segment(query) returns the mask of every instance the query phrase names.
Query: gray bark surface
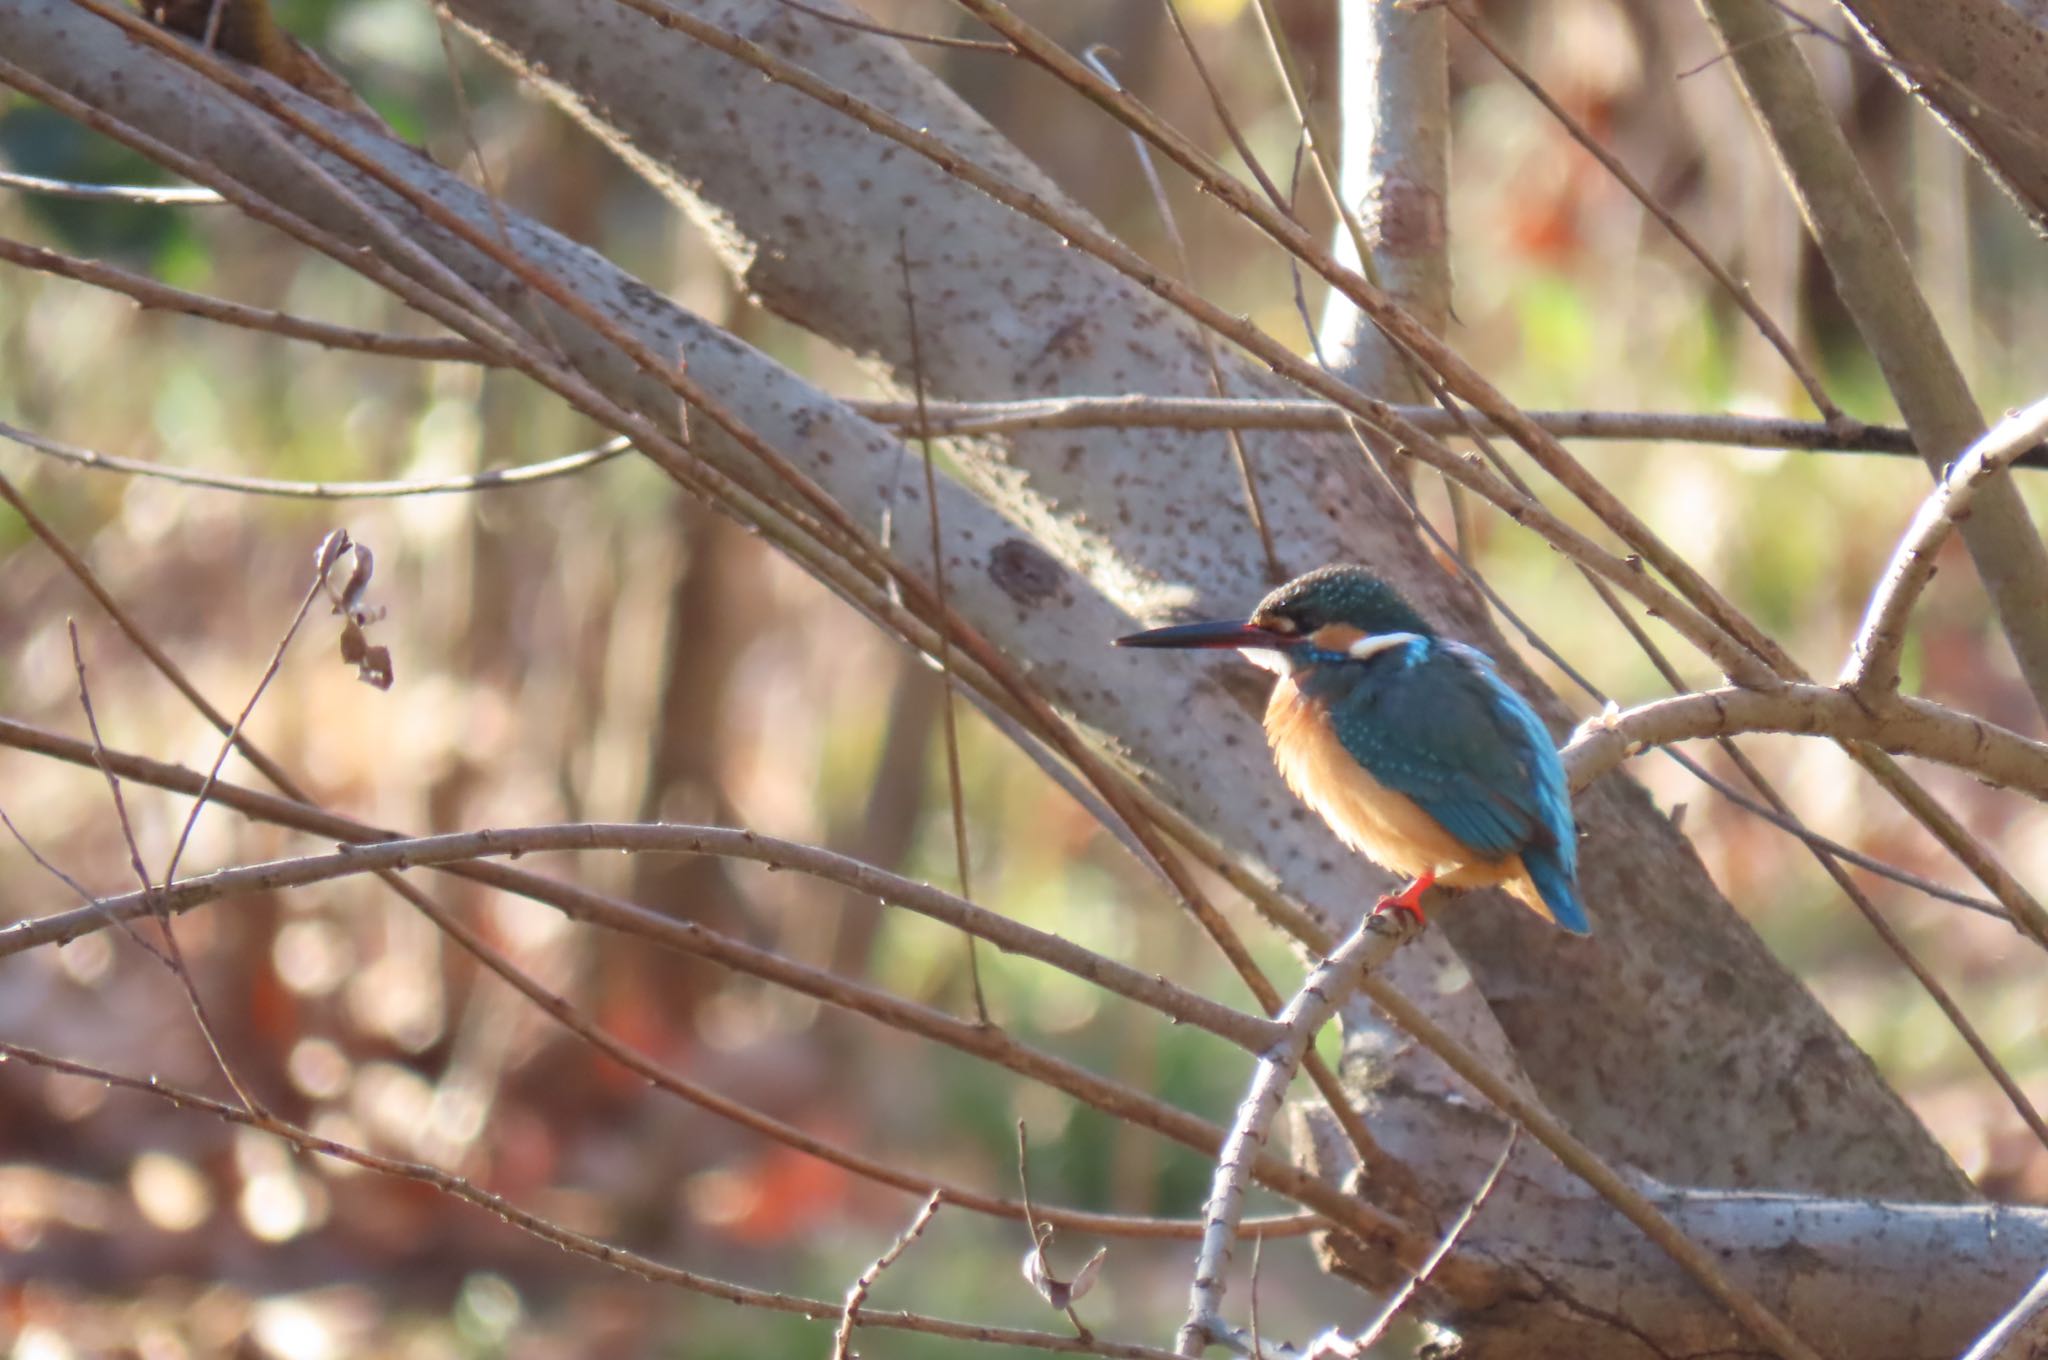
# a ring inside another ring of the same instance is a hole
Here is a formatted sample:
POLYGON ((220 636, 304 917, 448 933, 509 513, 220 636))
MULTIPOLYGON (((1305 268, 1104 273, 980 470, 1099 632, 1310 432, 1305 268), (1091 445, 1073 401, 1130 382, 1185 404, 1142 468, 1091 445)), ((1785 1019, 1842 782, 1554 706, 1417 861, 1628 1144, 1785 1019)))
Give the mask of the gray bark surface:
POLYGON ((2048 229, 2048 74, 2048 7, 2037 0, 1946 0, 1934 5, 1921 0, 1841 0, 1844 6, 1905 87, 1932 106, 2039 228, 2048 229))

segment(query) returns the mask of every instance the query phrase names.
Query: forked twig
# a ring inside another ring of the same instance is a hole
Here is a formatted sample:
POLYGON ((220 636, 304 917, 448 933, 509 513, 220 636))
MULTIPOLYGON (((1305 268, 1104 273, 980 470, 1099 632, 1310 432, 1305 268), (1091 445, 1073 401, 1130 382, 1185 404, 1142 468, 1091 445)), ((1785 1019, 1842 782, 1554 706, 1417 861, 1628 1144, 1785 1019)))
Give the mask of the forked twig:
POLYGON ((111 767, 92 703, 84 659, 75 621, 67 619, 67 628, 77 679, 79 700, 91 735, 94 760, 106 781, 133 870, 143 887, 137 899, 141 909, 154 913, 164 940, 162 951, 146 943, 124 916, 122 929, 178 980, 206 1045, 234 1094, 252 1112, 262 1109, 242 1083, 226 1055, 181 950, 160 894, 155 890, 139 846, 119 780, 111 767))
POLYGON ((1220 1314, 1230 1259, 1236 1242, 1253 1161, 1261 1154, 1289 1085, 1319 1031, 1362 980, 1385 963, 1420 927, 1403 912, 1369 914, 1308 977, 1277 1018, 1286 1035, 1261 1057, 1220 1153, 1205 1214, 1205 1231, 1194 1269, 1188 1316, 1177 1337, 1177 1350, 1184 1356, 1200 1355, 1220 1314))
POLYGON ((854 1360, 851 1344, 853 1332, 869 1294, 879 1278, 928 1227, 944 1200, 943 1192, 934 1191, 925 1201, 909 1224, 880 1256, 862 1271, 848 1291, 835 1335, 832 1352, 833 1360, 854 1360))

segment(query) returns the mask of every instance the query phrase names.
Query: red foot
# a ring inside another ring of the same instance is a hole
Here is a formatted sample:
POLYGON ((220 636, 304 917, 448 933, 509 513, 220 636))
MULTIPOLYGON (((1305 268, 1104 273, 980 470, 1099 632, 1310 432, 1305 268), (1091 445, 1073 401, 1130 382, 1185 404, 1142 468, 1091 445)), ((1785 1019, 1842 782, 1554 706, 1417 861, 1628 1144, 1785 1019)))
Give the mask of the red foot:
POLYGON ((1391 910, 1404 912, 1412 916, 1418 926, 1426 926, 1426 919, 1420 905, 1420 899, 1423 893, 1436 882, 1435 872, 1424 872, 1398 894, 1382 898, 1375 906, 1372 914, 1377 915, 1391 910))

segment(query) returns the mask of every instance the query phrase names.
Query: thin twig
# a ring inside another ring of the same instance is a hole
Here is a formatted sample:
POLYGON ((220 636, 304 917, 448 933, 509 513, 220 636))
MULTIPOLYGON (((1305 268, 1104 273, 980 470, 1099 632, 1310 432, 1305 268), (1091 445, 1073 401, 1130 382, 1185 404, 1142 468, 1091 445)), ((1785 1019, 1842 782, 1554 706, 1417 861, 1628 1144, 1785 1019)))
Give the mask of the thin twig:
POLYGON ((1819 377, 1743 281, 1736 279, 1696 236, 1670 213, 1650 190, 1493 37, 1486 25, 1459 0, 1453 0, 1444 7, 1545 109, 1578 145, 1596 160, 1715 281, 1750 320, 1767 343, 1777 351, 1825 420, 1831 424, 1849 419, 1831 399, 1819 377))
POLYGON ((1312 98, 1281 27, 1272 0, 1254 0, 1253 8, 1267 51, 1275 66, 1303 145, 1317 173, 1317 178, 1355 250, 1361 275, 1377 287, 1379 282, 1370 245, 1361 221, 1343 194, 1337 165, 1335 139, 1326 134, 1314 110, 1312 98))
POLYGON ((145 308, 181 313, 245 329, 307 341, 330 348, 412 359, 479 363, 487 361, 481 347, 461 337, 415 337, 374 332, 324 322, 179 289, 113 265, 71 256, 0 236, 0 260, 126 295, 145 308))
MULTIPOLYGON (((973 900, 968 831, 956 714, 951 641, 944 630, 940 630, 937 658, 941 676, 941 710, 957 876, 961 899, 973 900)), ((935 454, 929 435, 921 439, 933 591, 940 611, 947 608, 944 540, 935 469, 935 454)), ((928 423, 925 413, 925 375, 906 231, 899 235, 898 261, 901 272, 915 399, 921 428, 928 423)), ((975 942, 971 934, 963 939, 975 1011, 981 1025, 992 1024, 981 976, 975 942)))
POLYGON ((2034 1360, 2048 1343, 2048 1274, 2043 1274, 2026 1293, 1979 1338, 1960 1360, 2034 1360))
POLYGON ((634 449, 630 440, 622 435, 589 449, 544 460, 450 477, 402 480, 328 482, 261 478, 206 472, 113 455, 61 441, 0 421, 0 437, 42 454, 79 467, 244 495, 313 500, 385 499, 444 494, 464 494, 518 488, 580 473, 611 461, 634 449))
POLYGON ((316 560, 313 578, 248 697, 223 740, 182 826, 164 871, 162 887, 167 891, 173 881, 191 834, 228 757, 235 749, 240 732, 281 667, 285 653, 296 636, 313 604, 327 588, 330 570, 340 555, 352 546, 343 532, 337 545, 331 535, 324 541, 316 560))
MULTIPOLYGON (((280 1138, 302 1152, 313 1153, 392 1177, 417 1183, 481 1209, 518 1230, 574 1254, 655 1284, 676 1287, 734 1304, 826 1321, 842 1315, 841 1303, 746 1287, 663 1263, 554 1223, 460 1177, 427 1164, 388 1157, 323 1137, 267 1113, 243 1109, 171 1085, 153 1077, 140 1079, 0 1040, 0 1056, 152 1097, 280 1138)), ((1173 1353, 1144 1345, 961 1322, 900 1311, 862 1313, 864 1325, 995 1344, 1130 1360, 1174 1360, 1173 1353)))
POLYGON ((4 808, 0 806, 0 822, 35 864, 67 887, 85 903, 90 904, 96 899, 80 882, 41 854, 34 845, 9 817, 4 808))
POLYGON ((748 861, 812 876, 920 914, 1062 971, 1252 1052, 1262 1052, 1282 1035, 1278 1022, 1240 1012, 1160 978, 1103 957, 1072 942, 933 888, 817 847, 731 828, 662 823, 582 823, 474 830, 405 840, 382 833, 351 836, 345 849, 217 870, 139 893, 98 898, 90 908, 0 926, 0 959, 160 908, 177 914, 239 893, 278 890, 388 868, 452 866, 467 861, 566 850, 607 850, 640 853, 705 855, 748 861))
POLYGON ((926 1200, 908 1225, 879 1257, 860 1273, 847 1293, 834 1339, 832 1354, 834 1360, 854 1360, 851 1348, 853 1330, 872 1289, 881 1276, 926 1229, 944 1201, 942 1193, 935 1191, 926 1200))
MULTIPOLYGON (((1249 515, 1261 545, 1267 567, 1268 583, 1276 586, 1288 576, 1280 562, 1264 510, 1251 457, 1239 430, 1227 427, 1224 431, 1239 477, 1249 515)), ((1146 142, 1133 133, 1127 134, 1175 258, 1175 266, 1183 281, 1194 282, 1193 261, 1146 142)), ((1213 337, 1204 327, 1195 330, 1210 378, 1210 387, 1217 400, 1228 400, 1228 391, 1213 337)), ((1114 86, 1119 83, 1096 47, 1083 53, 1083 60, 1114 86)), ((918 427, 929 428, 930 412, 920 405, 918 427)))
POLYGON ((1454 1247, 1498 1184, 1518 1144, 1520 1125, 1511 1125, 1501 1150, 1476 1190, 1450 1225, 1429 1257, 1385 1300, 1372 1320, 1356 1336, 1319 1344, 1311 1349, 1312 1360, 1328 1354, 1358 1360, 1377 1343, 1416 1291, 1427 1282, 1443 1259, 1454 1247))

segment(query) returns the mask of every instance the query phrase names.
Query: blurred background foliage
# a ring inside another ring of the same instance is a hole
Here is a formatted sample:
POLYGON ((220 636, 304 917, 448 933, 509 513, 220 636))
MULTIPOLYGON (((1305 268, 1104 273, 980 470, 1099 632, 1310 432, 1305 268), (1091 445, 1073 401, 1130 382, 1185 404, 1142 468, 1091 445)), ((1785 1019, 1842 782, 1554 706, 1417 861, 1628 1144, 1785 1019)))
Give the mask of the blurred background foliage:
MULTIPOLYGON (((0 465, 222 708, 239 708, 297 603, 315 542, 337 524, 374 548, 399 683, 388 695, 357 684, 317 626, 300 638, 249 730, 330 806, 419 832, 585 818, 714 821, 823 844, 950 887, 955 874, 936 678, 765 547, 630 459, 525 491, 345 504, 258 500, 57 466, 6 445, 0 465)), ((20 1360, 96 1355, 769 1355, 823 1352, 826 1330, 642 1285, 532 1242, 473 1210, 139 1098, 16 1066, 0 1071, 0 1332, 20 1360)), ((194 913, 178 934, 241 1073, 277 1111, 328 1135, 449 1166, 569 1226, 745 1282, 835 1297, 916 1206, 656 1094, 544 1019, 372 882, 354 880, 194 913)), ((1012 1194, 1016 1119, 1029 1121, 1038 1201, 1135 1213, 1196 1214, 1209 1174, 1199 1158, 948 1051, 445 879, 431 885, 546 983, 640 1050, 758 1108, 908 1166, 1012 1194)), ((342 353, 138 309, 91 287, 0 270, 0 415, 61 439, 181 466, 306 480, 422 477, 525 462, 597 443, 604 435, 516 377, 342 353)), ((1783 366, 1663 233, 1474 45, 1454 41, 1456 344, 1524 405, 1809 413, 1783 366)), ((1549 88, 1628 162, 1801 340, 1852 414, 1894 416, 1692 8, 1637 0, 1554 0, 1537 20, 1502 2, 1484 8, 1549 88)), ((679 215, 536 96, 437 23, 420 0, 280 0, 279 15, 402 132, 473 174, 452 77, 499 192, 835 392, 879 394, 859 362, 754 307, 679 215)), ((1914 460, 1675 446, 1582 445, 1586 463, 1816 672, 1831 673, 1927 473, 1914 460)), ((1735 900, 1993 1196, 2048 1201, 2048 1162, 1950 1029, 1799 846, 1652 756, 1636 766, 1735 900)), ((1807 43, 1989 411, 2038 394, 2048 317, 2039 242, 1956 145, 1850 43, 1807 43)), ((1086 813, 971 712, 959 729, 977 898, 990 907, 1248 1006, 1218 958, 1086 813)), ((825 886, 744 866, 589 855, 546 866, 959 1013, 967 998, 958 937, 825 886)), ((127 265, 183 287, 377 330, 422 325, 357 278, 224 209, 106 206, 0 192, 0 233, 127 265)), ((203 768, 217 743, 11 514, 0 515, 0 706, 19 719, 82 732, 65 622, 75 617, 108 743, 203 768)), ((219 1088, 177 984, 128 939, 110 931, 7 961, 0 1034, 111 1067, 219 1088)), ((1015 1034, 1221 1120, 1246 1077, 1241 1055, 1128 1010, 1065 975, 984 952, 992 1010, 1015 1034)), ((921 47, 924 59, 1128 241, 1167 259, 1161 227, 1118 131, 1020 62, 921 47)), ((2048 1101, 2048 1043, 2018 937, 1993 922, 1874 880, 1869 886, 2037 1101, 2048 1101)), ((1648 698, 1658 678, 1540 540, 1479 514, 1478 562, 1510 601, 1610 694, 1648 698)), ((876 1303, 1057 1328, 1017 1275, 1018 1229, 949 1210, 878 1291, 876 1303)), ((96 893, 133 887, 103 781, 90 772, 0 751, 0 801, 30 843, 96 893)), ((2032 712, 1965 561, 1939 578, 1909 661, 1908 686, 2028 731, 2032 712)), ((1761 738, 1747 744, 1816 829, 1924 875, 1960 883, 1950 864, 1826 744, 1761 738)), ((1228 149, 1156 9, 1034 4, 1025 12, 1073 47, 1107 43, 1120 79, 1220 153, 1228 149)), ((1204 291, 1306 347, 1287 266, 1179 183, 1169 186, 1204 291)), ((1199 0, 1187 13, 1258 156, 1284 178, 1297 135, 1241 0, 1199 0)), ((153 181, 152 167, 38 106, 0 102, 0 156, 15 170, 90 181, 153 181)), ((1123 1244, 1082 1314, 1125 1332, 1161 1334, 1180 1309, 1187 1246, 1123 1244)), ((2025 881, 2048 880, 2048 814, 1941 770, 1925 775, 2025 881)), ((1267 1245, 1263 1297, 1355 1323, 1370 1302, 1321 1278, 1300 1240, 1267 1245)), ((187 871, 293 853, 305 839, 210 811, 185 856, 187 871)), ((66 891, 12 842, 0 843, 0 897, 13 917, 69 906, 66 891)), ((1330 100, 1332 6, 1289 0, 1281 12, 1330 100)), ((187 804, 131 788, 135 832, 159 872, 187 804)), ((876 20, 928 32, 965 25, 931 0, 870 0, 876 20)), ((954 1345, 868 1333, 867 1354, 938 1355, 954 1345)), ((2037 511, 2048 481, 2022 474, 2037 511)))

